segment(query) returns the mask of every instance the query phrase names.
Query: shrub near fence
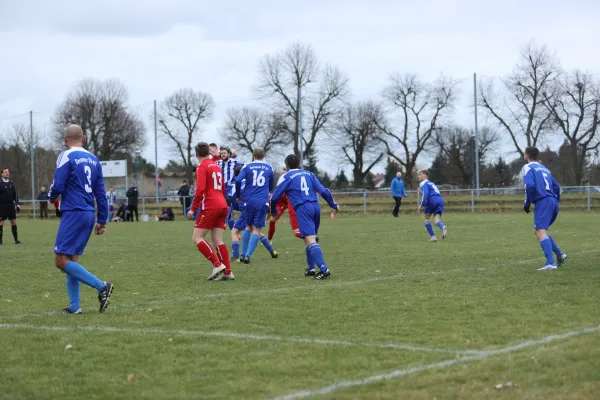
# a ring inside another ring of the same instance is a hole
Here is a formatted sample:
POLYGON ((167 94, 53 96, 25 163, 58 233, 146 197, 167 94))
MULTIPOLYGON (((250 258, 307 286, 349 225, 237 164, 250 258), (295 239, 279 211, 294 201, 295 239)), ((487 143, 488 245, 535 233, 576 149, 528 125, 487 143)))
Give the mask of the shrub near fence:
MULTIPOLYGON (((524 197, 524 188, 504 188, 502 189, 480 189, 478 194, 476 190, 441 190, 445 202, 445 212, 517 212, 522 210, 524 197)), ((355 191, 332 191, 335 201, 341 206, 343 213, 352 214, 391 214, 394 203, 389 190, 369 191, 353 190, 355 191)), ((568 187, 562 188, 560 207, 561 211, 572 211, 589 212, 600 209, 600 187, 568 187)), ((157 206, 156 197, 142 197, 138 207, 141 219, 142 214, 148 214, 150 222, 163 208, 172 207, 176 215, 176 220, 184 217, 183 206, 172 198, 161 198, 157 206)), ((415 213, 422 194, 418 191, 407 191, 407 197, 402 202, 401 213, 415 213)), ((33 218, 32 201, 21 201, 21 211, 19 218, 33 218)), ((327 215, 331 210, 325 202, 321 200, 322 212, 327 215)), ((54 207, 50 204, 49 211, 50 219, 54 218, 54 207)), ((36 201, 36 218, 39 218, 39 208, 36 201)), ((118 199, 119 202, 127 199, 118 199)))

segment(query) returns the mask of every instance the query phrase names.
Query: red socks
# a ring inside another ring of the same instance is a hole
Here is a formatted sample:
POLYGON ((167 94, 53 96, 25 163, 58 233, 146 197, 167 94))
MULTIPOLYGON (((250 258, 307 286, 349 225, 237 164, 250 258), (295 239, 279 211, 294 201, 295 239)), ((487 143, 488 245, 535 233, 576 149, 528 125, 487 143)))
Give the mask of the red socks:
POLYGON ((270 221, 269 223, 268 240, 271 241, 273 237, 276 230, 276 222, 278 221, 270 221))
POLYGON ((211 262, 215 268, 219 267, 221 263, 217 257, 214 253, 210 245, 204 240, 201 240, 197 245, 198 250, 205 256, 205 258, 211 262))
POLYGON ((230 275, 232 271, 231 270, 231 269, 228 250, 226 245, 224 244, 220 244, 222 245, 217 246, 217 254, 219 261, 220 259, 221 264, 225 265, 226 268, 224 274, 226 275, 230 275))

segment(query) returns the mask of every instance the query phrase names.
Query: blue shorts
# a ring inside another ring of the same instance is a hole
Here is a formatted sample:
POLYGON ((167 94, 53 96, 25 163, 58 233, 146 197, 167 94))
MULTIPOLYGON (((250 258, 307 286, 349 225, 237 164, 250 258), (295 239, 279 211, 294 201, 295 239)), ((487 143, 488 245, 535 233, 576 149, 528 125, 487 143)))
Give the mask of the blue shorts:
POLYGON ((245 219, 246 225, 250 225, 257 228, 261 228, 265 227, 266 223, 266 218, 268 210, 264 203, 260 204, 245 203, 243 211, 245 215, 245 219))
POLYGON ((115 208, 114 209, 114 205, 109 205, 109 212, 114 212, 115 208))
POLYGON ((424 209, 424 213, 427 214, 437 215, 437 214, 441 215, 443 213, 444 205, 445 205, 443 201, 439 201, 437 202, 430 202, 425 205, 424 209))
POLYGON ((313 235, 317 235, 320 224, 321 211, 320 206, 318 202, 307 202, 302 204, 295 209, 300 235, 302 238, 313 235))
POLYGON ((556 198, 552 197, 547 197, 539 200, 535 203, 534 214, 534 226, 536 230, 542 229, 547 230, 553 224, 557 217, 559 210, 559 204, 556 198))
POLYGON ((56 238, 54 250, 55 254, 78 255, 82 255, 88 242, 94 228, 96 219, 94 211, 63 211, 56 238))

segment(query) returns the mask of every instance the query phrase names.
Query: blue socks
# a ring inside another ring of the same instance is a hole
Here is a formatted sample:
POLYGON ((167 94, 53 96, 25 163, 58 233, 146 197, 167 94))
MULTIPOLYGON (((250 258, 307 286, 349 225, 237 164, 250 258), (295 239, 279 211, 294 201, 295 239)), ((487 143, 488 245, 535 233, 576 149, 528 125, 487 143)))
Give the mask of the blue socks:
POLYGON ((66 283, 67 291, 70 302, 69 311, 72 312, 76 312, 80 307, 80 282, 76 278, 69 274, 66 274, 66 283))
POLYGON ((240 248, 240 244, 239 241, 237 241, 232 243, 232 249, 233 257, 237 257, 236 258, 240 256, 240 251, 239 253, 240 248))
POLYGON ((260 236, 256 234, 251 234, 247 251, 245 255, 249 257, 253 254, 257 246, 260 239, 260 236))
POLYGON ((96 290, 100 292, 105 286, 104 282, 99 279, 95 276, 89 272, 81 265, 70 260, 66 265, 64 269, 65 273, 70 275, 77 280, 91 287, 96 288, 96 290))
POLYGON ((274 250, 267 237, 266 236, 262 236, 261 238, 260 236, 260 241, 271 254, 274 250))
POLYGON ((553 248, 550 237, 546 236, 540 240, 540 246, 545 256, 547 261, 546 262, 547 265, 555 265, 555 263, 553 255, 553 248))
POLYGON ((440 221, 436 224, 441 231, 444 227, 444 225, 442 221, 440 221))
POLYGON ((562 256, 563 254, 563 253, 560 249, 556 243, 550 235, 546 236, 548 237, 551 243, 553 252, 558 256, 562 256))
POLYGON ((244 256, 246 256, 249 244, 250 238, 252 234, 250 231, 246 230, 244 230, 242 234, 242 245, 241 250, 242 248, 241 254, 244 256))
POLYGON ((308 248, 307 246, 305 250, 306 252, 306 259, 308 267, 308 270, 314 270, 315 264, 313 260, 311 254, 309 246, 308 248))
POLYGON ((310 252, 311 257, 314 263, 315 264, 319 267, 321 272, 325 272, 328 269, 325 263, 322 251, 318 243, 315 242, 308 247, 308 249, 310 252))
POLYGON ((425 226, 430 236, 435 236, 434 231, 432 227, 431 222, 427 221, 426 223, 425 221, 425 226))

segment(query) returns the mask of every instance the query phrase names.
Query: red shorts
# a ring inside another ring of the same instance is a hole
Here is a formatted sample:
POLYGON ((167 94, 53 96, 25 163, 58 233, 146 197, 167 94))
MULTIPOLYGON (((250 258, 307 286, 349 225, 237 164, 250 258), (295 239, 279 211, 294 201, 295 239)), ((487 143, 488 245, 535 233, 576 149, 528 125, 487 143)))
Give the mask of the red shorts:
POLYGON ((212 230, 214 228, 225 229, 226 225, 226 221, 228 214, 228 208, 224 208, 220 209, 211 209, 200 211, 197 217, 195 224, 195 228, 200 229, 212 230))

